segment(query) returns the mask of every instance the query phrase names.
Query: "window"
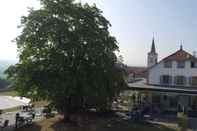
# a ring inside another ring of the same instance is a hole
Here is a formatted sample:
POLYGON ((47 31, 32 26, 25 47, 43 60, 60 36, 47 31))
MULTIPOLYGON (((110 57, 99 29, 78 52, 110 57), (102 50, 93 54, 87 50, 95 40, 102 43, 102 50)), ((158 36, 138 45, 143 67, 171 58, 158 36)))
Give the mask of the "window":
POLYGON ((168 75, 164 75, 160 77, 160 84, 169 85, 172 83, 172 77, 168 75))
POLYGON ((197 68, 197 62, 191 61, 191 68, 197 68))
POLYGON ((164 67, 167 68, 172 68, 172 61, 168 61, 164 62, 164 67))
POLYGON ((168 97, 167 95, 164 95, 163 98, 164 101, 167 101, 168 97))
POLYGON ((190 77, 190 85, 195 86, 197 86, 197 76, 192 76, 194 77, 190 77))
POLYGON ((171 96, 170 98, 169 96, 169 100, 170 104, 169 102, 170 107, 171 107, 174 108, 172 107, 176 108, 178 104, 178 100, 177 99, 179 98, 171 96))
POLYGON ((183 76, 176 76, 174 82, 175 85, 185 85, 186 83, 186 78, 183 76))
POLYGON ((177 64, 177 68, 185 68, 185 62, 183 61, 178 61, 177 64))

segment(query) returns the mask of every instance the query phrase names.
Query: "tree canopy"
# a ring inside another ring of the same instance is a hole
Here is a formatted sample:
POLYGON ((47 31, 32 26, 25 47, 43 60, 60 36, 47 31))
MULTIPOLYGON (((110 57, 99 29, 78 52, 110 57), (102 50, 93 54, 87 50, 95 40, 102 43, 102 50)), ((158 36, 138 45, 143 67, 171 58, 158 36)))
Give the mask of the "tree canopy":
POLYGON ((87 4, 82 4, 72 0, 40 0, 42 6, 40 9, 36 10, 31 9, 28 16, 23 16, 21 22, 22 33, 17 37, 16 41, 20 59, 17 64, 8 68, 7 73, 9 77, 13 82, 13 86, 18 90, 21 95, 31 97, 37 99, 37 98, 46 99, 54 105, 59 111, 64 112, 74 111, 80 109, 94 108, 101 110, 109 108, 113 100, 119 93, 124 84, 123 73, 117 64, 117 58, 114 51, 118 51, 118 46, 115 37, 111 36, 109 32, 110 22, 102 15, 102 11, 98 9, 95 5, 91 6, 87 4))

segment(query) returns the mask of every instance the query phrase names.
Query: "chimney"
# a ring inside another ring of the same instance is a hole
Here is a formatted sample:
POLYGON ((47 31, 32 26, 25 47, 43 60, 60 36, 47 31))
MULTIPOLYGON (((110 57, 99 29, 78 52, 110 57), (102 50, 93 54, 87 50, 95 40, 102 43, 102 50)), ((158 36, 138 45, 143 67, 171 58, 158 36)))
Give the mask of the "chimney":
POLYGON ((193 56, 196 57, 196 51, 193 51, 193 56))

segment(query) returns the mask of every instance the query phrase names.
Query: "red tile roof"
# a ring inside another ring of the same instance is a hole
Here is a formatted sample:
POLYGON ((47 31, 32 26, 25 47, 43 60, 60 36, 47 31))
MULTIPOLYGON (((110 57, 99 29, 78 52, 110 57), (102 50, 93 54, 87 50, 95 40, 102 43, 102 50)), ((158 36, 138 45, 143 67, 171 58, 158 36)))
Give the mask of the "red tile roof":
POLYGON ((192 55, 191 54, 187 52, 182 49, 179 50, 171 55, 163 59, 162 61, 172 61, 173 60, 178 61, 193 60, 197 61, 197 58, 192 55))
POLYGON ((163 61, 182 61, 191 60, 195 62, 197 62, 197 58, 192 55, 181 48, 181 49, 170 55, 166 57, 160 61, 156 64, 148 68, 149 69, 151 69, 163 61))
POLYGON ((138 77, 145 77, 146 73, 145 75, 146 71, 147 68, 145 67, 135 67, 129 66, 131 67, 127 67, 127 70, 128 74, 134 74, 138 77))

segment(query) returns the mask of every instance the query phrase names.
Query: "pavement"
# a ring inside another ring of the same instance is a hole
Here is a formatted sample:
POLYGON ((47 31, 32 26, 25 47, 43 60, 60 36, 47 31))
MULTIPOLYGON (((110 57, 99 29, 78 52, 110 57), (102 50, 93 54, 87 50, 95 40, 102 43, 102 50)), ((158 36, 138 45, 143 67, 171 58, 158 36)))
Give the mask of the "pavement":
MULTIPOLYGON (((178 120, 176 116, 170 115, 164 115, 166 116, 162 116, 158 117, 152 121, 150 122, 155 123, 159 123, 157 124, 163 123, 167 123, 168 125, 172 124, 173 125, 178 124, 178 120)), ((192 129, 193 131, 197 131, 197 118, 191 117, 189 117, 188 120, 188 125, 189 129, 192 129)))
MULTIPOLYGON (((164 116, 159 116, 155 117, 155 119, 148 122, 160 124, 166 124, 171 125, 169 124, 176 125, 177 123, 177 117, 172 115, 166 115, 164 116)), ((4 119, 5 120, 9 120, 9 127, 4 130, 5 131, 14 131, 15 127, 15 114, 18 112, 9 112, 2 114, 0 117, 4 119)), ((197 118, 191 118, 190 116, 188 123, 189 121, 189 128, 193 130, 194 131, 196 131, 197 129, 197 118)), ((117 115, 122 116, 123 119, 124 117, 126 121, 127 120, 130 118, 124 113, 119 113, 121 112, 117 113, 117 115)), ((42 115, 37 115, 35 120, 33 121, 37 121, 40 120, 44 118, 42 115)), ((43 108, 36 108, 36 109, 37 114, 41 114, 40 113, 43 108)))
MULTIPOLYGON (((158 116, 154 116, 153 120, 147 120, 148 122, 157 124, 166 125, 171 125, 172 127, 174 126, 178 127, 178 120, 176 115, 156 115, 158 116)), ((188 125, 189 129, 192 129, 192 131, 197 131, 197 118, 191 117, 189 117, 188 120, 188 125)), ((126 120, 129 120, 130 118, 130 117, 126 115, 127 114, 120 112, 115 113, 122 118, 126 120)))
POLYGON ((189 127, 195 131, 197 131, 197 118, 189 118, 189 127))

